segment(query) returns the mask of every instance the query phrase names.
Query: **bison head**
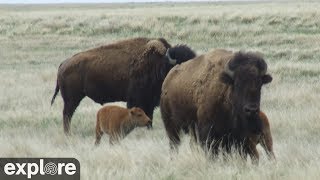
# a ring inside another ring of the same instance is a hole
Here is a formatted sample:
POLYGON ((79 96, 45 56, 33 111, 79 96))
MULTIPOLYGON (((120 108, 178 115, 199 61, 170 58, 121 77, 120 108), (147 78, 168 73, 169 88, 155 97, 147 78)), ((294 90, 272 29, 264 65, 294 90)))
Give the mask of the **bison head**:
POLYGON ((237 128, 245 129, 252 133, 259 133, 262 129, 262 125, 261 121, 258 116, 260 109, 260 105, 261 89, 262 85, 266 84, 272 81, 272 77, 268 74, 266 74, 267 70, 267 65, 263 58, 258 55, 254 53, 247 53, 237 52, 233 57, 225 66, 225 68, 220 77, 221 81, 231 86, 230 103, 231 101, 233 115, 237 121, 236 120, 235 124, 237 128))
POLYGON ((133 124, 134 124, 141 127, 146 126, 149 128, 152 127, 152 122, 151 120, 145 113, 141 108, 137 107, 134 107, 129 110, 131 119, 132 119, 133 124))
POLYGON ((173 65, 180 64, 188 60, 192 59, 196 56, 195 52, 188 47, 189 46, 183 45, 177 45, 173 47, 167 49, 166 54, 166 56, 168 60, 169 64, 173 65))

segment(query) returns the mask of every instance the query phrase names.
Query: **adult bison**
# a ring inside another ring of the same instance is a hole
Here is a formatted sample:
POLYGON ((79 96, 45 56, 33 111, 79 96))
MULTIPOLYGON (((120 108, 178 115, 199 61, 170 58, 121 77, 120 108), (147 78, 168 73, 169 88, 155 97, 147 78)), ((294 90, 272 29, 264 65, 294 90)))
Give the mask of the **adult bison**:
POLYGON ((126 101, 128 108, 135 107, 141 107, 152 120, 154 108, 159 105, 161 91, 161 87, 165 77, 169 71, 174 65, 179 64, 195 57, 195 53, 188 47, 184 45, 178 45, 173 47, 163 38, 156 39, 144 38, 135 38, 133 39, 125 40, 78 53, 61 63, 58 70, 57 81, 55 91, 51 103, 52 104, 60 88, 62 97, 64 102, 63 117, 64 130, 67 135, 69 133, 71 119, 74 112, 82 99, 87 96, 96 102, 102 104, 109 102, 120 101, 126 101))
MULTIPOLYGON (((262 132, 262 122, 259 117, 261 89, 262 85, 272 81, 272 77, 266 73, 267 69, 267 65, 263 58, 254 53, 237 52, 235 53, 225 50, 219 49, 197 57, 185 63, 175 66, 168 74, 163 83, 160 104, 161 112, 166 131, 170 141, 170 148, 176 148, 180 141, 180 131, 190 132, 203 145, 216 153, 220 146, 229 153, 232 146, 241 151, 248 151, 248 148, 240 148, 249 135, 253 133, 258 134, 262 132)), ((250 154, 251 152, 245 152, 250 154)))

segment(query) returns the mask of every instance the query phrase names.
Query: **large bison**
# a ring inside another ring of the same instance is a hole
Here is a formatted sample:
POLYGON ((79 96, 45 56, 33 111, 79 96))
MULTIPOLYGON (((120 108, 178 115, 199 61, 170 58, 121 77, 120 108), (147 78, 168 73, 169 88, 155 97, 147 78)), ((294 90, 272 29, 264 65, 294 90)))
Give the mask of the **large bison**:
POLYGON ((170 141, 170 148, 175 149, 180 142, 180 131, 190 132, 203 146, 212 150, 215 155, 221 146, 225 151, 230 152, 233 146, 240 151, 251 154, 253 152, 248 152, 249 148, 241 148, 251 133, 258 134, 262 132, 262 122, 259 117, 261 89, 262 85, 272 81, 272 77, 266 73, 267 69, 267 65, 263 58, 257 54, 249 52, 235 52, 219 49, 197 57, 180 65, 175 66, 168 74, 163 83, 160 104, 161 112, 166 131, 170 141))
POLYGON ((83 98, 87 96, 96 102, 102 104, 109 102, 120 101, 127 101, 127 108, 136 107, 141 107, 152 120, 154 108, 159 105, 162 84, 168 72, 174 65, 179 64, 195 57, 195 53, 188 47, 184 45, 178 45, 173 47, 163 38, 156 39, 144 38, 135 38, 133 39, 125 40, 78 53, 61 63, 58 70, 57 81, 55 91, 51 103, 52 104, 60 88, 60 90, 64 102, 63 117, 64 130, 67 135, 70 130, 70 124, 73 113, 83 98))

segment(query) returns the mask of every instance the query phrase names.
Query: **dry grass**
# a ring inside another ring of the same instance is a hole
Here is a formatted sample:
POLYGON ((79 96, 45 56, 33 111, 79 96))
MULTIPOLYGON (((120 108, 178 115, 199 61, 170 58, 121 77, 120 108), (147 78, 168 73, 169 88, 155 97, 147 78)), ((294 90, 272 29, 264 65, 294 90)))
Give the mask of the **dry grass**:
POLYGON ((301 3, 243 3, 233 4, 229 3, 177 4, 139 4, 46 6, 0 6, 0 157, 75 157, 81 162, 81 179, 303 179, 320 179, 320 109, 320 67, 320 3, 305 2, 301 3), (269 65, 269 70, 275 80, 263 89, 262 108, 270 118, 274 140, 274 147, 278 162, 269 162, 259 146, 262 158, 258 167, 242 161, 235 155, 229 157, 225 161, 221 156, 212 161, 199 147, 191 148, 187 135, 183 140, 179 153, 175 156, 170 156, 168 142, 158 109, 155 113, 154 130, 137 129, 118 145, 110 147, 107 135, 99 148, 93 148, 94 138, 95 114, 100 107, 87 98, 82 102, 74 116, 71 128, 74 134, 69 138, 64 137, 62 129, 62 101, 59 95, 53 107, 49 107, 55 84, 57 68, 60 62, 79 51, 121 39, 139 36, 156 37, 162 36, 172 43, 187 43, 201 53, 213 48, 243 49, 263 52, 269 65))

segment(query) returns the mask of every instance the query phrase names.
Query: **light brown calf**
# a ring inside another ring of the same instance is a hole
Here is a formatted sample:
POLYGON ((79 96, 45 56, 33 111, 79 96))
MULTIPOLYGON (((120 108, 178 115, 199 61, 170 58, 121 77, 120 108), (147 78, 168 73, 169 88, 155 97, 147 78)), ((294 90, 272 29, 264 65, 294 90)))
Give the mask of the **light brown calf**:
POLYGON ((273 143, 272 136, 271 134, 269 121, 266 115, 261 111, 260 110, 259 116, 263 124, 263 128, 262 133, 258 135, 254 134, 250 135, 248 143, 248 147, 250 152, 249 154, 252 160, 256 163, 258 163, 259 159, 259 155, 257 150, 256 147, 258 143, 259 145, 259 142, 266 152, 269 158, 270 159, 274 159, 275 161, 275 156, 273 150, 273 143))
POLYGON ((109 134, 109 141, 111 145, 116 141, 118 141, 123 138, 128 134, 136 127, 151 126, 151 121, 150 119, 141 108, 134 107, 130 109, 125 108, 117 106, 105 106, 99 110, 97 114, 96 133, 96 139, 95 143, 97 146, 100 142, 101 138, 104 132, 105 133, 109 134))

